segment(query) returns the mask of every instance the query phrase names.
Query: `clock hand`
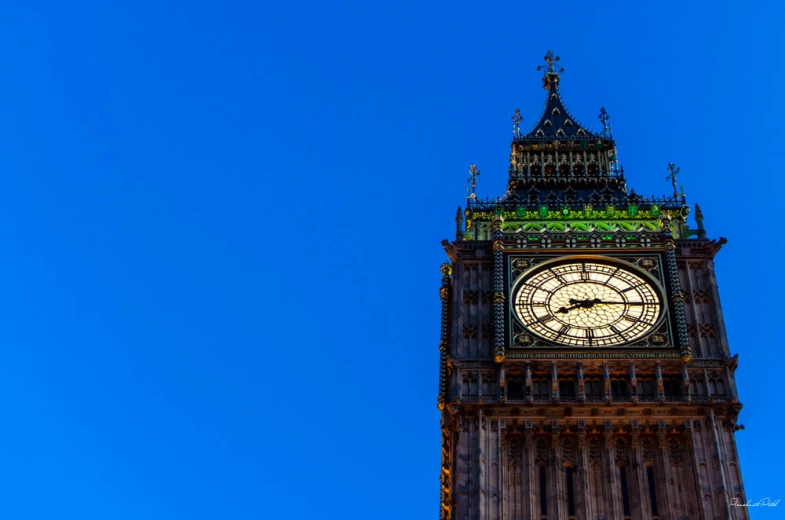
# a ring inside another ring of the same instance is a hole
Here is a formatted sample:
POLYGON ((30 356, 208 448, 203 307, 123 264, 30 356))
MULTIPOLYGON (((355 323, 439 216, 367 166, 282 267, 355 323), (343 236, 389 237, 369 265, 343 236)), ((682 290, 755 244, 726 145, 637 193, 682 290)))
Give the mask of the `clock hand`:
POLYGON ((591 308, 594 304, 603 303, 598 297, 592 300, 588 299, 583 300, 569 299, 569 303, 587 308, 591 308))
POLYGON ((555 312, 563 313, 567 313, 571 310, 577 308, 591 308, 594 304, 602 303, 600 299, 596 298, 592 300, 587 299, 583 300, 578 300, 571 298, 568 302, 573 305, 566 307, 562 307, 555 312))
POLYGON ((614 301, 600 301, 596 303, 605 304, 613 304, 634 305, 656 305, 656 302, 634 302, 614 301))

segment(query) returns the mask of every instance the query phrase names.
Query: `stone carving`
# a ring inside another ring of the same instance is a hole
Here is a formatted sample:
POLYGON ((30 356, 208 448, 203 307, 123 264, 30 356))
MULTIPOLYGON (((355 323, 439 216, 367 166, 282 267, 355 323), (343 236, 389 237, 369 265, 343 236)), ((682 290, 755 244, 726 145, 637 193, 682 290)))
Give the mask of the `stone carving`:
POLYGON ((641 447, 643 460, 647 462, 654 462, 655 452, 655 447, 653 439, 649 437, 644 437, 641 441, 641 447))
POLYGON ((513 466, 517 466, 521 464, 522 460, 522 448, 520 438, 514 437, 510 440, 509 449, 509 456, 510 462, 513 466))
POLYGON ((590 464, 601 464, 601 444, 599 439, 595 437, 591 437, 588 442, 588 458, 590 464))
POLYGON ((567 437, 562 440, 562 454, 564 462, 570 462, 574 464, 576 461, 576 444, 573 438, 567 437))
POLYGON ((547 440, 542 437, 537 439, 535 446, 535 461, 539 464, 546 464, 548 459, 548 447, 547 440))
POLYGON ((667 447, 670 460, 672 464, 678 464, 682 462, 682 458, 683 456, 681 443, 678 438, 672 436, 667 439, 667 447))
POLYGON ((630 457, 629 448, 629 444, 625 438, 617 438, 615 442, 615 459, 617 464, 622 463, 628 463, 630 457))
POLYGON ((465 290, 463 293, 463 304, 476 304, 478 301, 478 291, 474 290, 465 290))
POLYGON ((476 339, 478 330, 477 331, 477 326, 469 324, 471 325, 463 325, 462 335, 464 339, 476 339))

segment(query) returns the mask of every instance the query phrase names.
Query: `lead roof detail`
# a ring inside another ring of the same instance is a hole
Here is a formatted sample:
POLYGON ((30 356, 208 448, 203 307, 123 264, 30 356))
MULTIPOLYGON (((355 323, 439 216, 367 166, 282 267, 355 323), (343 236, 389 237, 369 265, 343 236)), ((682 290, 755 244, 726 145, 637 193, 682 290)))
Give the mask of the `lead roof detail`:
POLYGON ((560 59, 554 56, 550 50, 545 57, 546 67, 539 66, 537 70, 546 69, 543 78, 543 86, 548 92, 545 102, 545 109, 539 121, 528 134, 521 136, 516 139, 520 141, 529 140, 537 141, 558 138, 598 139, 602 137, 581 126, 569 113, 565 107, 558 90, 561 72, 565 69, 555 69, 553 64, 560 59))

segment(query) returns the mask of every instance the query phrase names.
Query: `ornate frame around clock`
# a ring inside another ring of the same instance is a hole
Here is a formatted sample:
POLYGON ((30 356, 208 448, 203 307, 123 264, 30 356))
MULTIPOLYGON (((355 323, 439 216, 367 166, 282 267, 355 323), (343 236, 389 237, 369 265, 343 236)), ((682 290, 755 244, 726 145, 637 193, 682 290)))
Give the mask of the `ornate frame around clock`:
POLYGON ((553 357, 557 349, 571 354, 566 357, 594 357, 598 355, 607 356, 617 352, 616 357, 653 357, 655 353, 661 357, 679 357, 679 348, 674 333, 673 314, 669 299, 671 290, 665 264, 666 260, 663 252, 656 251, 617 253, 610 255, 584 254, 566 255, 562 252, 529 254, 515 253, 505 254, 505 293, 511 295, 505 306, 505 333, 507 348, 507 357, 553 357), (544 264, 575 260, 589 259, 612 264, 621 264, 644 277, 653 284, 660 293, 662 310, 657 322, 650 332, 641 338, 621 345, 597 347, 570 346, 546 340, 533 334, 522 325, 515 316, 513 296, 520 277, 529 271, 541 268, 544 264))

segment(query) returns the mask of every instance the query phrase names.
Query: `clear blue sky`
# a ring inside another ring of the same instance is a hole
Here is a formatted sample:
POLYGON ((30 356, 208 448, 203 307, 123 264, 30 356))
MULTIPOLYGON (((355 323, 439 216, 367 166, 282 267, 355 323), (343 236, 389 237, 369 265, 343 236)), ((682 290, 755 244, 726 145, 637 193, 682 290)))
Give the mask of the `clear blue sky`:
MULTIPOLYGON (((454 209, 464 201, 468 165, 480 165, 479 196, 504 194, 513 110, 520 106, 526 130, 540 114, 544 97, 536 67, 549 47, 563 58, 563 97, 573 116, 596 131, 599 106, 607 107, 631 188, 644 195, 668 193, 667 162, 678 163, 689 201, 701 203, 709 236, 730 239, 717 258, 718 277, 732 350, 740 354, 739 389, 744 406, 738 442, 749 498, 784 497, 782 447, 782 217, 783 67, 783 2, 238 2, 11 2, 4 3, 0 20, 0 241, 0 467, 0 517, 11 519, 434 519, 438 513, 439 430, 436 400, 439 321, 439 266, 446 258, 439 241, 454 236, 454 209)), ((753 518, 779 518, 785 506, 753 512, 753 518)))

